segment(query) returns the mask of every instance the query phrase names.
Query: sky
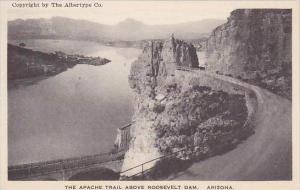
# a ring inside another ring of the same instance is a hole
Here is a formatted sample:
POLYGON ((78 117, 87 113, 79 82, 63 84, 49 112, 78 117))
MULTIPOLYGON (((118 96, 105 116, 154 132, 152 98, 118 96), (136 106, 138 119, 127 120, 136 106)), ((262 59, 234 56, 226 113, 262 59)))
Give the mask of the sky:
MULTIPOLYGON (((104 4, 102 8, 12 8, 10 3, 7 7, 11 7, 8 11, 8 20, 13 20, 19 18, 25 19, 30 18, 50 18, 54 16, 60 16, 78 19, 82 19, 105 24, 115 24, 127 18, 132 18, 140 21, 146 24, 154 25, 157 24, 173 24, 192 21, 196 21, 209 18, 222 19, 226 19, 232 10, 239 8, 231 4, 222 4, 214 2, 206 2, 205 4, 202 2, 189 2, 185 1, 181 2, 168 1, 156 2, 141 2, 135 1, 131 2, 111 1, 110 2, 104 1, 100 1, 104 4)), ((81 1, 72 1, 76 3, 81 1)))

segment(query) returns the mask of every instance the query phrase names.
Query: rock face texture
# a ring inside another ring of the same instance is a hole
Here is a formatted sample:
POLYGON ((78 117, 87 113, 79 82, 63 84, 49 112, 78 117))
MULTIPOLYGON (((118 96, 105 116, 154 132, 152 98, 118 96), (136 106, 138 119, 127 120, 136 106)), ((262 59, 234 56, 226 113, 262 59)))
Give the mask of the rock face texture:
POLYGON ((161 85, 168 76, 174 76, 175 71, 177 67, 181 67, 196 68, 199 66, 196 50, 193 45, 187 43, 183 41, 175 39, 172 37, 164 42, 160 41, 152 41, 147 44, 143 49, 143 53, 139 57, 137 61, 132 64, 131 73, 129 77, 131 87, 139 93, 145 93, 149 94, 154 88, 161 85))
POLYGON ((206 65, 208 70, 212 70, 221 74, 231 75, 237 77, 266 88, 278 94, 291 98, 292 48, 291 44, 292 18, 292 14, 290 9, 239 9, 232 12, 226 23, 216 28, 212 33, 208 40, 206 49, 207 59, 206 65))
MULTIPOLYGON (((243 94, 232 94, 202 84, 203 78, 202 77, 187 71, 179 71, 175 68, 182 67, 189 68, 198 66, 197 55, 193 46, 177 39, 172 38, 164 42, 158 41, 151 41, 143 50, 143 52, 136 61, 132 64, 129 82, 135 93, 135 110, 133 119, 135 122, 131 128, 131 140, 129 149, 125 156, 122 170, 124 171, 153 159, 184 149, 176 155, 176 159, 183 160, 190 160, 196 158, 202 158, 206 156, 211 155, 222 146, 238 142, 238 130, 242 129, 243 124, 247 116, 247 110, 243 94)), ((126 176, 131 176, 142 171, 142 167, 140 166, 122 174, 126 176)), ((143 165, 143 171, 153 167, 160 160, 156 160, 143 165)), ((169 167, 176 167, 176 164, 169 167)))
MULTIPOLYGON (((136 122, 132 125, 131 130, 132 142, 128 151, 126 154, 123 166, 123 171, 142 163, 143 163, 162 155, 156 145, 156 134, 154 126, 155 119, 159 113, 164 110, 164 106, 160 104, 156 101, 157 91, 159 88, 163 88, 164 83, 168 76, 175 76, 175 71, 177 66, 192 67, 198 67, 198 61, 195 48, 191 45, 179 40, 172 38, 164 42, 160 41, 151 41, 144 47, 143 52, 139 57, 132 65, 129 80, 131 87, 136 93, 135 112, 133 119, 136 122)), ((125 175, 131 176, 132 175, 140 172, 141 168, 135 168, 135 169, 128 171, 125 175)), ((143 169, 151 168, 156 163, 154 162, 146 164, 143 169)), ((165 95, 161 95, 161 99, 163 99, 165 95)))

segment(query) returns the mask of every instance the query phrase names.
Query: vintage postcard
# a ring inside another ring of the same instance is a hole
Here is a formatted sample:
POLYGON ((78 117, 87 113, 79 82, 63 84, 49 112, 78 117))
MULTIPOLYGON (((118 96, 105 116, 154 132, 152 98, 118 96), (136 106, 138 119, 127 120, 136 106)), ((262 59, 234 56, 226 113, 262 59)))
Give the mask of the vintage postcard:
POLYGON ((0 32, 1 84, 0 97, 1 109, 0 113, 1 177, 0 190, 134 190, 146 189, 159 190, 299 190, 299 97, 299 0, 283 1, 111 1, 15 0, 0 2, 0 32))

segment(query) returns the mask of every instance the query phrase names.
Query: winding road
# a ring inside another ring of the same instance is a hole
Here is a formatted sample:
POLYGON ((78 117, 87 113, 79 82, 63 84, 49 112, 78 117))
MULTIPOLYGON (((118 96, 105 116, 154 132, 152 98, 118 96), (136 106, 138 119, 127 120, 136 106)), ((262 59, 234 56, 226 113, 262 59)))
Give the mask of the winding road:
POLYGON ((193 164, 185 171, 175 174, 168 179, 171 180, 249 180, 253 180, 257 181, 262 180, 292 180, 292 117, 291 110, 292 108, 291 101, 274 94, 266 90, 230 77, 223 76, 201 71, 200 72, 222 80, 226 82, 230 82, 251 90, 255 92, 257 98, 258 104, 254 117, 255 134, 254 134, 240 144, 234 149, 222 155, 218 155, 193 164))

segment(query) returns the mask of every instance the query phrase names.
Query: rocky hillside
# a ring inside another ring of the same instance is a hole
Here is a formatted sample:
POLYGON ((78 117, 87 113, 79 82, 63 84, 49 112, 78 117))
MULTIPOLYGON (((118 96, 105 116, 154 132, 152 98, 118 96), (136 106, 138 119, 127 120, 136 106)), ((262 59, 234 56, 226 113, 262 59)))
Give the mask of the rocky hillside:
MULTIPOLYGON (((168 167, 176 167, 177 161, 201 159, 215 154, 225 147, 230 147, 239 142, 241 137, 240 133, 246 129, 243 125, 247 116, 247 108, 245 104, 245 98, 243 93, 226 92, 215 86, 209 86, 210 82, 204 85, 202 76, 185 71, 179 71, 175 68, 181 67, 192 68, 198 67, 198 62, 196 52, 194 46, 183 41, 172 38, 164 42, 156 41, 149 42, 138 59, 132 65, 129 81, 131 86, 135 93, 135 108, 134 119, 136 122, 132 125, 131 132, 132 139, 130 143, 130 147, 125 156, 123 167, 123 171, 142 163, 184 149, 168 162, 168 167)), ((123 174, 129 176, 140 172, 141 168, 138 167, 123 174)), ((158 160, 157 160, 144 165, 142 169, 146 170, 156 165, 158 160)), ((161 175, 161 171, 156 172, 150 177, 161 175)))
POLYGON ((103 65, 111 61, 107 59, 99 57, 88 57, 81 55, 69 55, 62 52, 46 53, 25 48, 9 44, 7 48, 8 55, 7 59, 8 65, 8 70, 7 74, 9 80, 19 79, 26 78, 31 78, 39 76, 45 76, 54 75, 62 72, 78 64, 103 65))
POLYGON ((215 72, 239 78, 266 88, 276 93, 291 99, 292 69, 292 51, 291 47, 292 15, 290 9, 239 9, 232 12, 226 23, 216 28, 211 34, 207 42, 207 68, 215 72))
POLYGON ((43 76, 48 74, 52 74, 58 73, 64 71, 68 68, 73 66, 76 64, 68 64, 62 61, 54 54, 49 54, 41 52, 36 51, 32 51, 31 49, 24 48, 8 44, 8 78, 9 80, 25 78, 29 78, 39 76, 43 76))

